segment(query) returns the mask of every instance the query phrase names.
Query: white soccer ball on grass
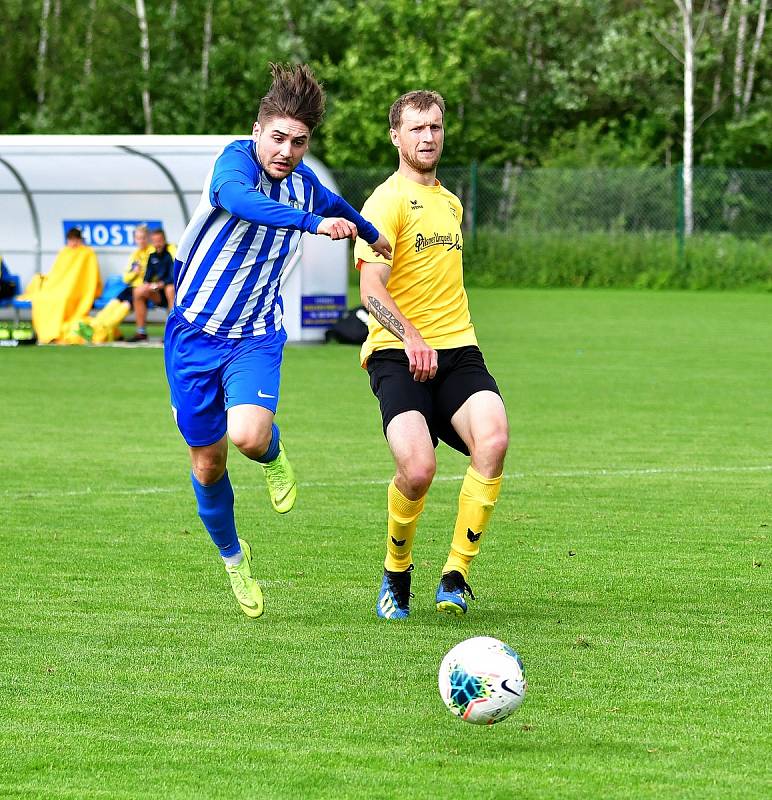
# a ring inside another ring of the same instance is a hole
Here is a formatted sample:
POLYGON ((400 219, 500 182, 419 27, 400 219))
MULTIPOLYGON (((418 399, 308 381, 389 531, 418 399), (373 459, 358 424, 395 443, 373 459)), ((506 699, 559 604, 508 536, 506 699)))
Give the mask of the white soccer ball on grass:
POLYGON ((527 685, 523 664, 518 654, 508 645, 493 637, 479 636, 462 641, 451 649, 443 659, 440 667, 438 680, 441 697, 452 713, 473 724, 493 724, 504 720, 519 707, 525 696, 527 685))

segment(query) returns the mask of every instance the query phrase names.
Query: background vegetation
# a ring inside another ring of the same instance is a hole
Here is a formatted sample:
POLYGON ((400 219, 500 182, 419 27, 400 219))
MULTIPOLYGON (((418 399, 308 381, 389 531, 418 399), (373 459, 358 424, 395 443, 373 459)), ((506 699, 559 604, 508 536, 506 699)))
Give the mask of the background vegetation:
POLYGON ((309 62, 328 89, 328 114, 311 145, 332 169, 342 192, 357 208, 394 166, 394 151, 387 135, 387 111, 395 96, 414 87, 434 87, 447 98, 446 147, 439 178, 464 201, 467 281, 481 285, 562 286, 622 286, 687 288, 772 287, 772 57, 767 26, 768 0, 473 0, 316 0, 186 0, 0 0, 5 38, 0 53, 0 133, 247 133, 269 81, 268 61, 309 62), (685 86, 693 84, 687 113, 685 86))
MULTIPOLYGON (((248 130, 269 78, 267 61, 308 61, 328 87, 329 113, 315 140, 315 151, 332 166, 391 165, 394 156, 385 129, 387 108, 398 94, 425 85, 442 91, 448 102, 446 163, 489 163, 570 167, 668 165, 681 161, 683 117, 682 17, 673 0, 431 0, 314 0, 227 0, 0 0, 4 34, 0 57, 0 133, 241 133, 248 130), (143 15, 146 21, 146 49, 143 45, 143 15)), ((764 28, 768 0, 709 0, 694 7, 695 49, 695 164, 769 167, 772 148, 771 54, 764 28)))

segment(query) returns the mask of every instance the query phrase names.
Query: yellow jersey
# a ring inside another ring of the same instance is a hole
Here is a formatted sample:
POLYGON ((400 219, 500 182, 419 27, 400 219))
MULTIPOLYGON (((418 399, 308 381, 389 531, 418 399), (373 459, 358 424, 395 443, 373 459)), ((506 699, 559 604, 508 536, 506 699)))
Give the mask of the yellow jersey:
MULTIPOLYGON (((143 283, 149 257, 156 250, 151 244, 146 247, 141 249, 136 249, 130 258, 129 265, 123 276, 123 280, 127 285, 132 287, 139 286, 143 283)), ((176 257, 176 245, 167 242, 167 249, 173 259, 176 257)))
MULTIPOLYGON (((432 187, 409 180, 396 171, 372 193, 362 208, 362 213, 392 245, 392 261, 388 260, 374 253, 361 237, 356 240, 354 256, 358 270, 362 262, 383 263, 392 267, 386 287, 403 315, 414 325, 428 345, 435 349, 447 349, 477 344, 464 287, 462 258, 463 242, 461 227, 463 209, 460 200, 437 181, 432 187)), ((369 334, 359 354, 363 367, 373 351, 389 348, 404 348, 403 343, 377 321, 371 313, 368 324, 369 334)))
POLYGON ((144 248, 136 249, 130 258, 128 267, 123 276, 124 282, 133 287, 142 285, 149 257, 151 253, 155 252, 155 248, 150 244, 144 248))

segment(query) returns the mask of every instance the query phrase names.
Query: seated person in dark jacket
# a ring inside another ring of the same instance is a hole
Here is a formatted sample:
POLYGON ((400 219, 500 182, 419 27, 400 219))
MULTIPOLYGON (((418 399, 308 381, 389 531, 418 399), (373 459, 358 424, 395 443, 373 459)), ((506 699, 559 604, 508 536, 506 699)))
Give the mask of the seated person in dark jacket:
POLYGON ((159 306, 172 308, 174 304, 175 293, 174 288, 174 259, 166 241, 165 233, 161 228, 151 231, 151 243, 155 250, 149 254, 143 283, 132 290, 133 304, 136 320, 136 332, 130 341, 146 341, 148 337, 146 332, 147 304, 149 300, 159 306))

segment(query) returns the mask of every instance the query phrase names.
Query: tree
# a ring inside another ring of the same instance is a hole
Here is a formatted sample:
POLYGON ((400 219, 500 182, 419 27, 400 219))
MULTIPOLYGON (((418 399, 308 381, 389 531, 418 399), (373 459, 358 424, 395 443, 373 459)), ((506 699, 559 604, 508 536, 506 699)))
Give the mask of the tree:
POLYGON ((136 13, 140 32, 140 61, 142 69, 142 84, 141 88, 142 102, 145 124, 145 134, 153 134, 152 103, 150 93, 150 47, 147 18, 144 0, 135 0, 136 13))
POLYGON ((46 89, 47 77, 46 73, 49 33, 49 20, 51 5, 49 0, 44 0, 41 7, 40 28, 40 32, 38 40, 37 63, 37 121, 40 125, 44 114, 44 109, 46 97, 46 89))
MULTIPOLYGON (((654 32, 684 58, 683 14, 673 0, 441 0, 376 0, 354 4, 347 0, 276 0, 270 20, 255 11, 254 0, 87 0, 0 0, 0 16, 9 35, 0 49, 0 128, 3 132, 98 133, 247 133, 269 80, 268 61, 308 61, 326 85, 329 115, 313 141, 314 152, 335 165, 394 165, 394 154, 386 130, 386 110, 400 93, 423 85, 444 94, 448 107, 446 164, 479 162, 520 168, 558 159, 564 163, 628 164, 638 157, 645 164, 681 161, 682 126, 685 77, 681 61, 664 57, 654 32)), ((769 130, 772 126, 772 54, 765 37, 768 0, 692 0, 695 35, 707 1, 704 35, 693 42, 693 163, 770 166, 769 130)))

